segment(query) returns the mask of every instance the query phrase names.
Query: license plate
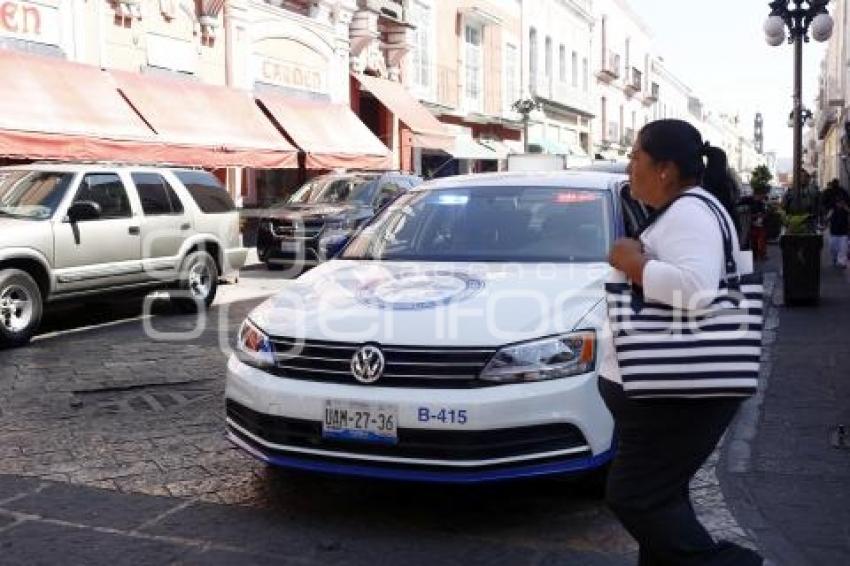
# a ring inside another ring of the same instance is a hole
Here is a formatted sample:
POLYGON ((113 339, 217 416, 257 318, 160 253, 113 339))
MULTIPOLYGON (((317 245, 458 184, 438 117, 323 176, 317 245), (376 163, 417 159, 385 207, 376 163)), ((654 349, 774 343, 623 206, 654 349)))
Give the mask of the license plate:
POLYGON ((302 246, 300 241, 287 241, 285 240, 280 242, 280 248, 282 252, 287 252, 294 253, 299 251, 302 246))
POLYGON ((329 438, 391 444, 395 444, 397 440, 398 407, 391 405, 382 405, 363 403, 332 401, 327 401, 324 410, 322 432, 323 437, 329 438))

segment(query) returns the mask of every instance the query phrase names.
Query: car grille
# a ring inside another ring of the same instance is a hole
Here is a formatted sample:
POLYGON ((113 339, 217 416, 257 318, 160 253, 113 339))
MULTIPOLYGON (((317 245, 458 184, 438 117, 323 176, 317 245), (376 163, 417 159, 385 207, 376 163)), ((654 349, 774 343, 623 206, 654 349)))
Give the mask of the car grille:
MULTIPOLYGON (((430 348, 410 346, 379 346, 385 358, 385 368, 382 377, 372 386, 391 387, 458 388, 469 388, 489 386, 494 383, 479 380, 478 376, 496 351, 496 348, 466 348, 460 347, 430 348)), ((273 338, 272 342, 275 348, 277 363, 274 373, 290 378, 335 383, 358 384, 351 372, 351 359, 362 344, 321 341, 299 341, 289 338, 273 338)))
MULTIPOLYGON (((267 442, 284 446, 379 456, 389 456, 402 458, 459 461, 470 461, 517 457, 578 448, 587 448, 586 452, 580 450, 575 453, 576 457, 587 456, 590 452, 586 439, 577 427, 568 423, 563 423, 474 431, 399 428, 398 441, 395 445, 376 444, 327 438, 323 438, 321 422, 268 415, 254 411, 229 399, 226 403, 227 416, 232 422, 253 435, 267 442)), ((268 453, 268 448, 263 447, 231 427, 231 431, 268 453)))
POLYGON ((324 220, 318 220, 297 221, 282 219, 275 219, 271 221, 271 228, 272 232, 275 236, 291 238, 300 238, 311 239, 317 237, 324 227, 324 220))

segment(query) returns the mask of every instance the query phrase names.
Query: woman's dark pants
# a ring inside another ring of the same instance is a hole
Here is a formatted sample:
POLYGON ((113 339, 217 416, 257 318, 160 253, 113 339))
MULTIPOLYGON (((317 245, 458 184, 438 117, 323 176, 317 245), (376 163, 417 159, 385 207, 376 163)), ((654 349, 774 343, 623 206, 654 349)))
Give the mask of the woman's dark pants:
POLYGON ((762 565, 762 558, 755 552, 727 542, 715 542, 696 517, 689 496, 689 482, 711 454, 740 406, 740 401, 735 399, 669 400, 651 400, 639 401, 628 399, 619 384, 600 378, 599 390, 615 421, 615 431, 618 440, 616 454, 611 466, 606 491, 606 502, 640 546, 639 566, 738 565, 762 565))

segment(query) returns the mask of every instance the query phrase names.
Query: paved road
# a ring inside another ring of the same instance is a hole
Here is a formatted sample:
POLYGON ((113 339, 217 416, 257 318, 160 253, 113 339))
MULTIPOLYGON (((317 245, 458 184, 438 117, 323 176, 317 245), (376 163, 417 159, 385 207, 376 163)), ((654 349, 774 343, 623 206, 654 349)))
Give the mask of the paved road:
MULTIPOLYGON (((199 329, 193 317, 172 315, 166 305, 155 305, 151 316, 144 315, 140 300, 77 306, 51 313, 42 335, 27 348, 0 353, 0 475, 0 563, 232 563, 235 556, 242 562, 316 564, 364 564, 376 560, 414 564, 627 564, 634 560, 634 543, 599 501, 586 494, 582 484, 553 480, 483 487, 446 488, 322 477, 271 471, 233 448, 222 436, 223 368, 228 345, 245 314, 266 295, 288 283, 263 271, 245 272, 239 284, 222 288, 220 301, 199 329)), ((698 508, 716 533, 739 540, 746 538, 726 509, 714 470, 715 460, 701 472, 693 486, 698 508)))
MULTIPOLYGON (((850 272, 834 269, 825 254, 822 275, 822 301, 817 307, 779 308, 778 327, 769 331, 769 340, 774 341, 764 373, 765 385, 750 423, 740 428, 743 450, 730 450, 723 475, 733 506, 740 518, 779 564, 793 566, 850 565, 850 436, 842 449, 832 445, 838 424, 844 424, 850 434, 850 272)), ((773 259, 769 267, 778 271, 780 249, 771 248, 773 259)), ((776 289, 775 302, 782 304, 782 289, 776 289)))

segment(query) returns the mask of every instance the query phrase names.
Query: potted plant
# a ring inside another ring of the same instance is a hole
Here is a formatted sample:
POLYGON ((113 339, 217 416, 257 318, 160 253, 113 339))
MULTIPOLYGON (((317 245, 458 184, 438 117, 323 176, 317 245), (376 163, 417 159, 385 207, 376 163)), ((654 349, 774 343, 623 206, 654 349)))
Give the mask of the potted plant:
POLYGON ((785 232, 780 239, 780 243, 782 251, 783 267, 784 296, 786 305, 815 304, 819 301, 820 293, 820 263, 823 244, 822 235, 816 232, 813 222, 813 217, 809 214, 786 214, 784 218, 785 232))

